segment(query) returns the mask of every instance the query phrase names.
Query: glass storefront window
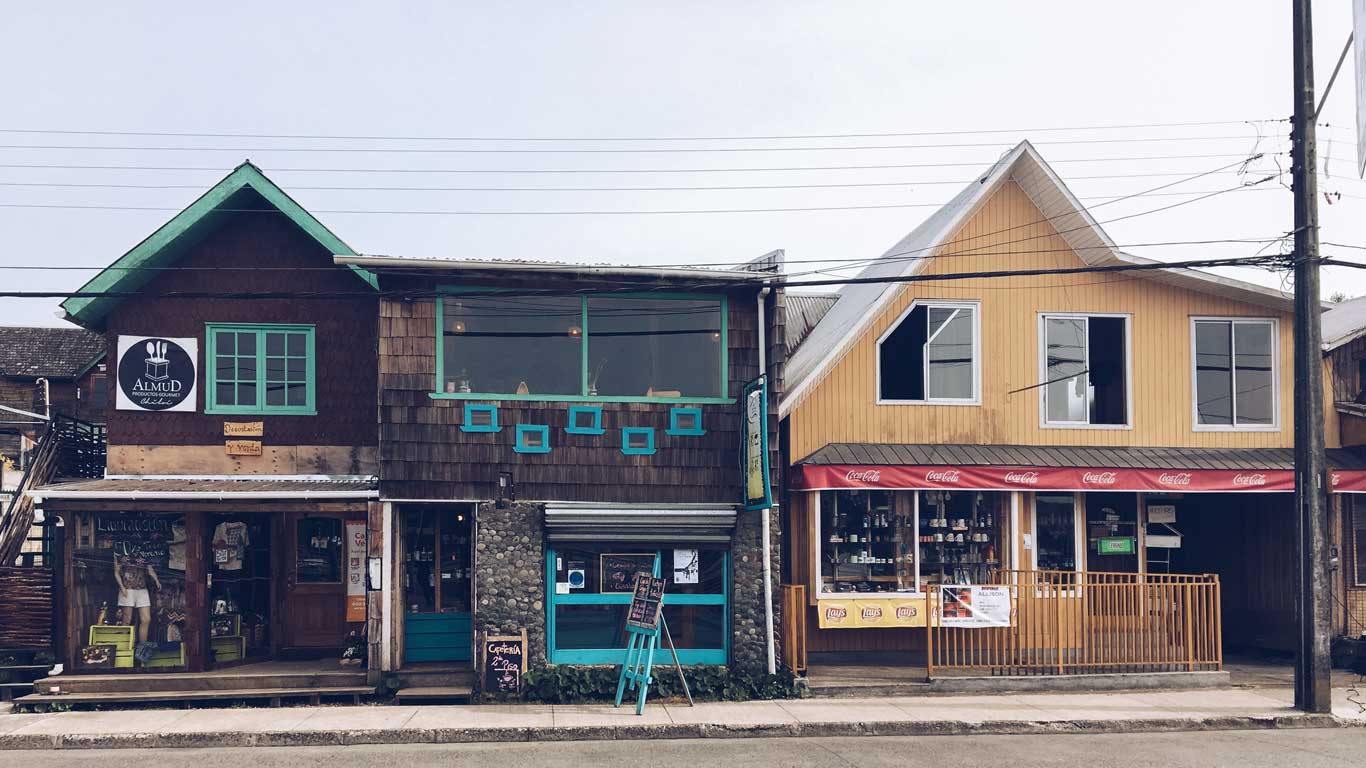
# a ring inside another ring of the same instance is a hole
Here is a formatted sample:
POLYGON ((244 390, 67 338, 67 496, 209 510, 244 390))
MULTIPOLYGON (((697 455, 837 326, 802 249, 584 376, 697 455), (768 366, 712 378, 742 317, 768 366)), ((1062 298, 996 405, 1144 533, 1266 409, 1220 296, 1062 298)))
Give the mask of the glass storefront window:
POLYGON ((909 505, 910 499, 891 491, 840 490, 821 492, 821 569, 823 592, 835 593, 914 591, 916 586, 916 560, 914 521, 909 505))
POLYGON ((341 581, 342 549, 344 541, 342 519, 333 517, 309 517, 299 519, 296 524, 296 558, 297 579, 298 583, 335 583, 341 581))
POLYGON ((976 491, 920 491, 918 502, 922 584, 963 584, 986 583, 1000 566, 999 556, 1002 551, 1003 514, 1007 511, 1008 493, 976 491))
POLYGON ((1040 570, 1077 571, 1076 532, 1076 515, 1073 493, 1049 494, 1039 493, 1035 499, 1035 533, 1037 556, 1036 567, 1040 570))
MULTIPOLYGON (((714 546, 681 544, 661 549, 649 544, 605 543, 567 545, 547 551, 548 598, 551 621, 548 634, 550 663, 606 664, 618 663, 628 640, 624 632, 625 613, 631 597, 630 586, 637 572, 655 573, 666 580, 663 615, 683 664, 723 664, 727 662, 728 634, 728 551, 714 546)), ((663 661, 657 656, 657 664, 670 661, 662 645, 663 661)))

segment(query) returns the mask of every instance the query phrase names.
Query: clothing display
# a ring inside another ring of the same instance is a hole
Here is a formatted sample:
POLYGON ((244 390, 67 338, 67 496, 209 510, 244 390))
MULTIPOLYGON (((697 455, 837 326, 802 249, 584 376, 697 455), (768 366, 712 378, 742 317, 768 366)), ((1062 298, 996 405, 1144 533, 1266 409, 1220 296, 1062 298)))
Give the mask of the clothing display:
POLYGON ((129 607, 133 608, 150 607, 151 603, 149 590, 145 588, 138 588, 136 589, 128 589, 120 593, 117 601, 119 607, 129 607))
POLYGON ((168 547, 168 568, 172 570, 184 571, 186 567, 186 553, 185 549, 187 537, 185 524, 183 520, 172 524, 172 540, 168 547))
POLYGON ((215 527, 212 539, 214 564, 217 570, 241 571, 246 547, 250 543, 247 524, 243 522, 224 522, 215 527))
POLYGON ((129 591, 140 590, 146 591, 147 585, 147 564, 140 564, 124 563, 119 565, 121 578, 124 589, 129 591))

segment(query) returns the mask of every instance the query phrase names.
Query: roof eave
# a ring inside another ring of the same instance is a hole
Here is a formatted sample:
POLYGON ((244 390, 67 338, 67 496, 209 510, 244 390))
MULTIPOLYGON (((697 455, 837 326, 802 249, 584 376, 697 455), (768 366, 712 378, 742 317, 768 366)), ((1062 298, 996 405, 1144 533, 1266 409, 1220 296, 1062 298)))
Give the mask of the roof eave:
POLYGON ((743 270, 711 270, 692 268, 669 268, 642 266, 543 264, 528 262, 461 260, 346 254, 334 254, 334 263, 379 270, 392 269, 417 269, 439 271, 465 270, 470 271, 525 273, 572 276, 638 277, 742 283, 747 282, 758 284, 775 280, 778 276, 774 273, 743 270))

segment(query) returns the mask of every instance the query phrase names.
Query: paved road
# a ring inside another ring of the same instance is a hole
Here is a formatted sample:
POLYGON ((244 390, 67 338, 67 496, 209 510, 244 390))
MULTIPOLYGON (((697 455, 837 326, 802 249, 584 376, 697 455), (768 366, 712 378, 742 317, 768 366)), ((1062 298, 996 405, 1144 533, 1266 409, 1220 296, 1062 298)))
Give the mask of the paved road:
POLYGON ((1275 768, 1324 768, 1366 765, 1366 727, 1345 729, 1098 735, 878 737, 537 743, 533 744, 500 744, 262 748, 202 750, 118 750, 2 752, 0 764, 37 768, 77 766, 96 768, 145 768, 162 764, 203 768, 415 768, 423 766, 517 766, 521 768, 574 768, 578 766, 630 765, 673 766, 724 765, 730 768, 754 766, 944 768, 972 766, 1126 768, 1137 766, 1275 768))

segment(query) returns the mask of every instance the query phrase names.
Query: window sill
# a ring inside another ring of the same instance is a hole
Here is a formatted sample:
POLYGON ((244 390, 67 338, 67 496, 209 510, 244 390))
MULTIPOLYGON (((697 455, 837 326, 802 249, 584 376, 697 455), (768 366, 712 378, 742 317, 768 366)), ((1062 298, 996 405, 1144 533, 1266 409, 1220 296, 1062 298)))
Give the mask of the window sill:
POLYGON ((1133 431, 1133 425, 1091 424, 1087 424, 1049 423, 1045 422, 1040 424, 1040 429, 1066 429, 1089 430, 1102 430, 1133 431))
POLYGON ((317 416, 316 409, 309 408, 289 410, 234 409, 236 408, 206 407, 204 413, 208 415, 255 416, 317 416))
POLYGON ((731 398, 707 397, 660 397, 638 396, 602 396, 494 394, 490 393, 455 393, 431 392, 427 395, 434 400, 520 401, 525 402, 563 402, 612 403, 677 403, 700 404, 734 404, 735 400, 731 398))
POLYGON ((1221 425, 1197 425, 1193 426, 1192 431, 1197 432, 1253 432, 1272 433, 1281 431, 1281 427, 1276 425, 1235 426, 1221 425))
POLYGON ((955 399, 933 400, 906 400, 878 399, 875 404, 880 406, 884 405, 895 406, 981 406, 980 399, 969 400, 955 399))

